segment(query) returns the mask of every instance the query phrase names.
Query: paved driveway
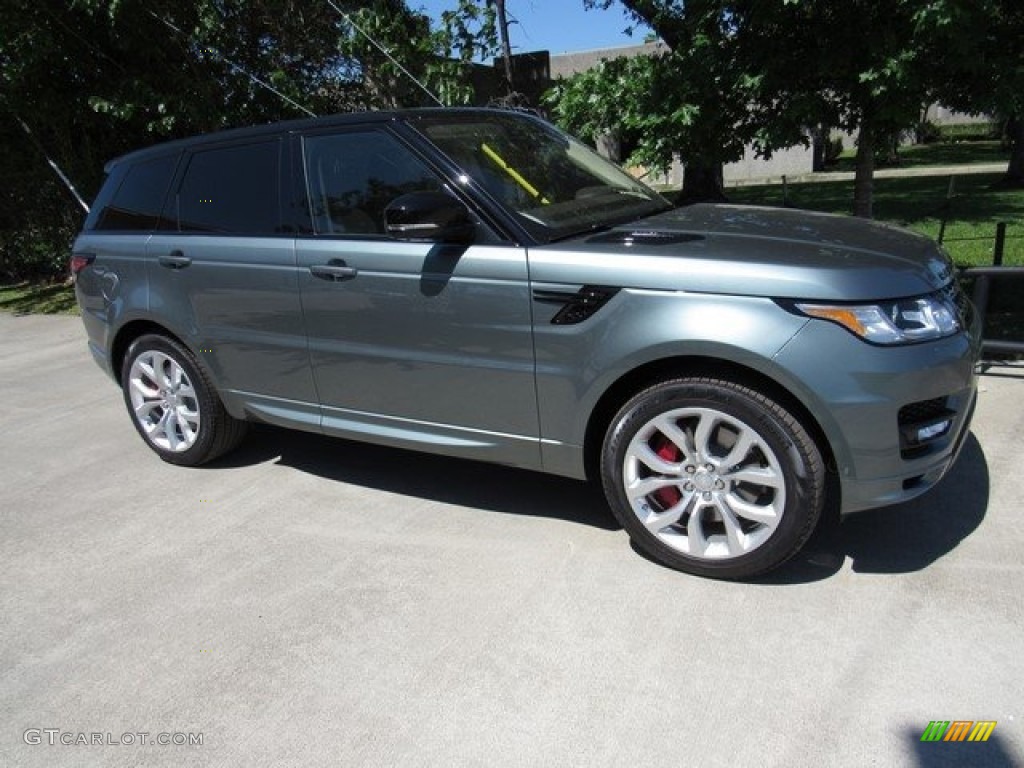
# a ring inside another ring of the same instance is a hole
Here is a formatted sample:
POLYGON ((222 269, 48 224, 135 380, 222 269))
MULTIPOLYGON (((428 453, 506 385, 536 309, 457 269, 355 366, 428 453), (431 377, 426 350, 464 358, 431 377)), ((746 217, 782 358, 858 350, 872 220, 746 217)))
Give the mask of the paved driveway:
POLYGON ((758 584, 717 583, 665 570, 634 553, 591 487, 563 479, 259 428, 240 452, 210 468, 189 470, 164 465, 138 440, 115 389, 89 358, 78 318, 0 316, 0 724, 0 766, 817 766, 1024 765, 1022 626, 1022 460, 1024 369, 984 377, 975 429, 953 474, 925 499, 822 528, 800 559, 758 584), (998 724, 987 743, 921 743, 920 735, 932 720, 995 720, 998 724))

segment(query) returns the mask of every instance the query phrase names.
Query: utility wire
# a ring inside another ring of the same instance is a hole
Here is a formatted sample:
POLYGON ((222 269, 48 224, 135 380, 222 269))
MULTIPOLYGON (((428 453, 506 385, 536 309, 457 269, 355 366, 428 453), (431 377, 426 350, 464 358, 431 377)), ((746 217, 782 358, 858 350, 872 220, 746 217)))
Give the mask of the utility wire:
POLYGON ((326 0, 328 5, 345 19, 345 21, 349 24, 379 50, 403 73, 410 79, 425 93, 435 102, 440 106, 445 107, 444 103, 419 80, 413 75, 385 48, 370 35, 352 20, 348 13, 343 11, 331 0, 326 0))
POLYGON ((16 114, 12 113, 15 119, 43 155, 51 168, 55 172, 83 209, 87 215, 91 210, 85 202, 79 194, 72 183, 56 163, 49 155, 24 121, 16 114))
MULTIPOLYGON (((226 57, 218 50, 210 46, 205 46, 206 50, 210 51, 234 69, 248 77, 253 82, 269 90, 294 107, 304 112, 311 117, 316 117, 316 114, 304 106, 296 102, 283 93, 246 70, 226 57)), ((189 37, 184 31, 152 11, 147 9, 150 15, 177 33, 187 38, 189 37)))

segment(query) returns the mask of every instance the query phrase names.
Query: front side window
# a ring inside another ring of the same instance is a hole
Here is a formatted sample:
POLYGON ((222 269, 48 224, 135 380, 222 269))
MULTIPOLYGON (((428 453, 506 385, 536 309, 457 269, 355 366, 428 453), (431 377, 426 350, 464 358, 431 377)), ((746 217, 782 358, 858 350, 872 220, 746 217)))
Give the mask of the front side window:
POLYGON ((244 145, 236 145, 199 151, 192 154, 175 199, 179 231, 263 235, 281 232, 278 171, 280 154, 278 139, 244 145))
POLYGON ((476 180, 499 203, 514 214, 531 234, 545 242, 622 223, 671 208, 668 201, 580 143, 540 120, 516 113, 470 113, 464 115, 417 118, 413 124, 469 176, 476 180))
POLYGON ((407 148, 392 136, 381 131, 355 131, 328 135, 307 136, 302 140, 307 190, 306 194, 316 233, 326 235, 380 235, 384 233, 384 210, 394 200, 404 194, 421 191, 440 191, 443 186, 439 178, 407 148))

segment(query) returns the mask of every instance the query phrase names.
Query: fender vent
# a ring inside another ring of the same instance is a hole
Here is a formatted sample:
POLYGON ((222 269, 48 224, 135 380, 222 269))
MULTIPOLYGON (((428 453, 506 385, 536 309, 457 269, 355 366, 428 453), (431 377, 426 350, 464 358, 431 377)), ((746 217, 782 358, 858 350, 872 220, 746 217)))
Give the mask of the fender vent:
POLYGON ((539 302, 564 305, 554 316, 550 322, 557 325, 569 325, 581 323, 589 318, 604 306, 621 289, 613 287, 587 285, 575 292, 568 292, 544 290, 535 290, 533 294, 535 300, 539 302))

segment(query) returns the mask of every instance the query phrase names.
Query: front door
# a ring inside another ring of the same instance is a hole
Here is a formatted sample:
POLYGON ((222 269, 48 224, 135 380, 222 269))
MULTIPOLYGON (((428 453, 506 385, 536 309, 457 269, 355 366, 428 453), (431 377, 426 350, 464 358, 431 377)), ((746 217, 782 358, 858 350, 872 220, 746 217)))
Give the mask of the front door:
POLYGON ((530 298, 525 248, 497 241, 468 247, 397 241, 384 235, 384 209, 392 200, 407 192, 444 189, 446 183, 426 162, 386 129, 363 128, 304 136, 301 147, 312 233, 299 235, 296 245, 299 284, 312 367, 326 432, 529 467, 539 466, 539 434, 535 390, 530 298))

